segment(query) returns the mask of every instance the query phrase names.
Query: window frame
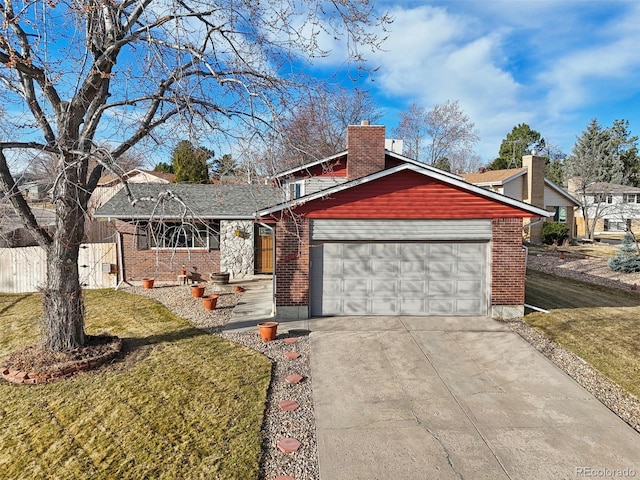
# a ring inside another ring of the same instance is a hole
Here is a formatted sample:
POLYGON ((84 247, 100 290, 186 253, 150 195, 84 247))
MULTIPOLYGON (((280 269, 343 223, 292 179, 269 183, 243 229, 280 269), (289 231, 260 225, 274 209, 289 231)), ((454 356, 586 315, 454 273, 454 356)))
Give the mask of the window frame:
POLYGON ((173 221, 151 221, 138 225, 136 229, 137 244, 138 250, 173 251, 208 251, 220 249, 220 220, 212 221, 197 221, 193 222, 173 221))

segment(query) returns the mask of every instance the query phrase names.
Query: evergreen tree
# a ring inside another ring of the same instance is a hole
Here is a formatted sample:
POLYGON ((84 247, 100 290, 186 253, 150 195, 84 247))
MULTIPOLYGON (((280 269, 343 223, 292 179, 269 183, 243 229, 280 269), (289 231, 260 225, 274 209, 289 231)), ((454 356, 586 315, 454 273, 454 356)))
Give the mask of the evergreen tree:
POLYGON ((613 257, 609 259, 608 264, 613 271, 630 272, 640 272, 640 252, 635 237, 631 232, 626 232, 622 245, 619 248, 619 252, 613 257))
POLYGON ((214 156, 214 152, 204 147, 194 147, 190 141, 180 141, 173 151, 171 159, 176 177, 175 183, 209 183, 209 177, 207 161, 214 156))
POLYGON ((153 171, 158 172, 164 173, 168 173, 172 174, 175 173, 174 170, 173 164, 165 162, 160 162, 155 166, 153 171))
POLYGON ((511 168, 518 168, 522 167, 522 156, 531 154, 531 150, 540 151, 545 148, 546 142, 539 132, 532 130, 529 125, 523 123, 513 127, 511 132, 507 134, 506 138, 502 141, 499 152, 499 157, 489 164, 487 168, 490 170, 497 170, 511 168))
POLYGON ((638 148, 637 146, 638 136, 631 136, 629 129, 629 121, 619 119, 614 121, 610 129, 611 139, 613 143, 612 147, 615 151, 615 154, 619 155, 624 167, 624 178, 627 184, 634 186, 640 186, 640 159, 638 155, 638 148))

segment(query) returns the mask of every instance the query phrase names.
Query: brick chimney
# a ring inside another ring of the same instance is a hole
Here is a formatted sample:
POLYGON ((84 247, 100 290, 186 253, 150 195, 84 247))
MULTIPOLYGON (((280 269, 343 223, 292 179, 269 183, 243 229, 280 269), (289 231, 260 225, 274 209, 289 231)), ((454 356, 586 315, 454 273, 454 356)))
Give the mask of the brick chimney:
POLYGON ((347 127, 347 180, 353 180, 385 169, 385 126, 370 126, 368 121, 364 121, 359 125, 351 125, 347 127))
MULTIPOLYGON (((544 204, 545 176, 545 158, 537 155, 526 155, 522 157, 522 166, 527 168, 526 183, 523 187, 523 201, 531 205, 541 208, 545 208, 544 204)), ((524 230, 529 233, 529 242, 536 244, 542 244, 542 222, 537 222, 524 230)), ((530 222, 525 218, 525 224, 530 222)))

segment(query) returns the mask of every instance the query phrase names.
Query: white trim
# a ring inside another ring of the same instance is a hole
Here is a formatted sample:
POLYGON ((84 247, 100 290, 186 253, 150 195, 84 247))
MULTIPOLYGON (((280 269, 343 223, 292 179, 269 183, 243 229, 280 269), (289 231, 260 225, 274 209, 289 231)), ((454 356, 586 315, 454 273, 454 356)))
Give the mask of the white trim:
POLYGON ((282 172, 277 173, 270 178, 274 179, 289 175, 293 173, 311 168, 322 163, 328 162, 335 159, 348 154, 347 150, 338 153, 331 156, 320 159, 282 172))
POLYGON ((308 202, 360 185, 403 171, 408 170, 433 178, 447 184, 452 185, 479 195, 519 209, 527 211, 541 217, 548 217, 553 215, 554 213, 488 190, 452 176, 432 167, 415 165, 407 163, 363 177, 314 193, 293 201, 285 202, 257 212, 259 217, 275 213, 288 208, 294 208, 302 205, 308 202))

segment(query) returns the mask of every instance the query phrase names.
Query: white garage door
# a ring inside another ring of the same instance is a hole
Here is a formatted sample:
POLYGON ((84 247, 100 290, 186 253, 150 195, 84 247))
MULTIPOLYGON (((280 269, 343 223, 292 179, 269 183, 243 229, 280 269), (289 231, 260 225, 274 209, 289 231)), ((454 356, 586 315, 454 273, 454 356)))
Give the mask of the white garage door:
POLYGON ((333 315, 485 315, 487 311, 487 262, 488 242, 331 242, 319 243, 311 247, 311 312, 312 316, 333 315))

